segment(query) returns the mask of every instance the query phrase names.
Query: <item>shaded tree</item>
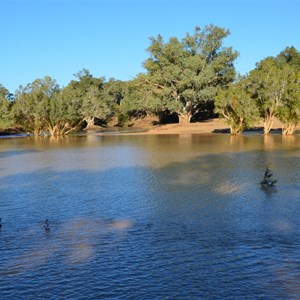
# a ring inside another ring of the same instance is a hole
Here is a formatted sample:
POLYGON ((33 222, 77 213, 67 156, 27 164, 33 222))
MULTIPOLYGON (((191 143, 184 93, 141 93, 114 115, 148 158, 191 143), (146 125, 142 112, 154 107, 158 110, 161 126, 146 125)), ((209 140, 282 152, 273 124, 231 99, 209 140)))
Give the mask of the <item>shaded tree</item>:
POLYGON ((178 103, 174 101, 169 103, 165 98, 161 98, 155 93, 160 92, 159 88, 158 91, 155 86, 151 85, 149 81, 149 76, 146 74, 139 74, 136 78, 127 82, 126 89, 123 100, 120 105, 120 110, 119 112, 121 117, 128 121, 133 117, 136 117, 148 115, 159 115, 163 111, 169 110, 174 111, 179 109, 178 103))

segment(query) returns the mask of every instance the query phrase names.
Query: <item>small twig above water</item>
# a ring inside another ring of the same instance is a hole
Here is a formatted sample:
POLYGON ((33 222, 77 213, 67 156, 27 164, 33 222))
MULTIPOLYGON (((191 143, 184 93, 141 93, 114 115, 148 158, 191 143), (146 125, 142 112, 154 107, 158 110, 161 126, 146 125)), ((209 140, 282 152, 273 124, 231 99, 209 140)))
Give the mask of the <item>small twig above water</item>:
POLYGON ((44 223, 44 228, 46 231, 50 231, 50 225, 48 219, 46 219, 44 223))
POLYGON ((271 170, 270 170, 268 166, 265 171, 264 176, 260 183, 262 187, 266 189, 273 188, 276 186, 277 181, 278 180, 273 178, 273 174, 271 170))

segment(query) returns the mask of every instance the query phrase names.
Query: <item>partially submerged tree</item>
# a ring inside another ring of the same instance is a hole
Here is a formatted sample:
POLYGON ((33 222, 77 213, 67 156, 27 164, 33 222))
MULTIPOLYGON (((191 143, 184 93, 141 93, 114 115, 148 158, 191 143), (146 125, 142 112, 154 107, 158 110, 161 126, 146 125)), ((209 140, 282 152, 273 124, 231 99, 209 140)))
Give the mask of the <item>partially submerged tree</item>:
POLYGON ((46 76, 42 79, 37 79, 23 87, 21 85, 16 94, 16 98, 14 108, 14 113, 16 120, 17 124, 21 125, 26 131, 33 133, 37 135, 43 132, 47 126, 46 123, 49 118, 50 110, 51 106, 50 104, 54 99, 54 95, 59 92, 59 88, 55 80, 48 76, 46 76))
POLYGON ((287 86, 284 95, 282 104, 279 108, 278 113, 278 117, 283 124, 282 133, 287 135, 289 134, 293 134, 296 128, 300 122, 300 53, 293 47, 288 47, 277 56, 278 61, 282 66, 282 68, 287 70, 287 86))
POLYGON ((48 76, 46 76, 42 79, 37 79, 23 87, 20 87, 16 94, 15 104, 13 108, 16 121, 26 131, 38 135, 44 133, 48 133, 51 135, 60 135, 67 134, 76 129, 81 120, 81 117, 79 111, 81 104, 67 97, 69 95, 63 90, 61 91, 55 80, 48 76))
POLYGON ((272 57, 268 57, 257 64, 256 69, 250 72, 249 77, 250 83, 248 89, 249 92, 251 92, 252 96, 256 101, 260 114, 264 121, 264 134, 268 134, 272 127, 275 118, 278 113, 279 106, 282 106, 288 83, 288 69, 281 66, 276 59, 272 57))
POLYGON ((293 134, 300 122, 300 71, 296 72, 291 69, 288 78, 288 82, 287 87, 285 91, 283 100, 281 105, 278 110, 278 119, 282 122, 283 126, 282 130, 282 134, 288 135, 293 134))
POLYGON ((230 128, 231 134, 237 134, 241 133, 245 129, 251 127, 258 118, 258 111, 255 102, 251 97, 251 96, 246 90, 246 83, 244 79, 240 81, 232 84, 226 89, 220 90, 218 94, 215 99, 215 112, 225 119, 230 128))
POLYGON ((79 126, 82 120, 78 110, 78 104, 71 99, 67 97, 65 91, 63 90, 54 94, 50 104, 50 108, 48 117, 46 121, 45 131, 49 132, 50 135, 55 136, 62 135, 66 135, 79 128, 79 126))

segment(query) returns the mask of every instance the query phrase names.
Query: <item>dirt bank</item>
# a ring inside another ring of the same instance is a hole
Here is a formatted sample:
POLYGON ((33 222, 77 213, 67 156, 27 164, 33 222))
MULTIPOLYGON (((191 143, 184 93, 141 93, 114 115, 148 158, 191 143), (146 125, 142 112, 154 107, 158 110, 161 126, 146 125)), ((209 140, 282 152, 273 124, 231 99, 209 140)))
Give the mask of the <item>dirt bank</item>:
MULTIPOLYGON (((142 118, 144 119, 133 120, 133 125, 130 127, 140 129, 146 130, 142 134, 182 134, 180 135, 189 134, 199 134, 203 133, 224 132, 229 132, 229 127, 223 119, 213 119, 203 122, 183 124, 176 124, 156 125, 152 125, 156 123, 152 118, 142 118)), ((277 120, 275 120, 272 129, 275 130, 279 130, 282 128, 282 124, 277 120)), ((254 130, 262 131, 263 126, 263 122, 258 122, 255 126, 254 130)))

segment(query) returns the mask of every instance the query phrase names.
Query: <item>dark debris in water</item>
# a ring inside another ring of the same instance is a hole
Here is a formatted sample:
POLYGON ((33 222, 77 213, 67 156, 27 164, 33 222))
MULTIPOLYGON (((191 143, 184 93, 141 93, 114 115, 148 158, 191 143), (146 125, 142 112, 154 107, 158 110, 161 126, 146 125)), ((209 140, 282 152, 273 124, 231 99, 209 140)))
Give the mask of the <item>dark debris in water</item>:
POLYGON ((264 176, 260 183, 262 188, 267 189, 272 189, 276 187, 277 179, 275 179, 273 178, 273 174, 271 170, 270 170, 268 166, 265 171, 264 176))

